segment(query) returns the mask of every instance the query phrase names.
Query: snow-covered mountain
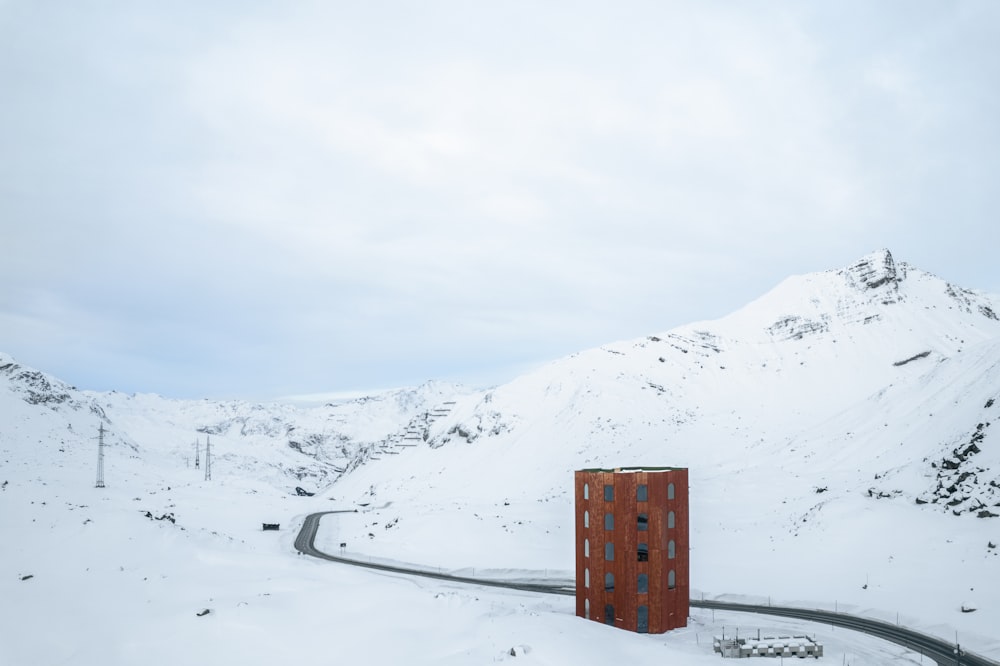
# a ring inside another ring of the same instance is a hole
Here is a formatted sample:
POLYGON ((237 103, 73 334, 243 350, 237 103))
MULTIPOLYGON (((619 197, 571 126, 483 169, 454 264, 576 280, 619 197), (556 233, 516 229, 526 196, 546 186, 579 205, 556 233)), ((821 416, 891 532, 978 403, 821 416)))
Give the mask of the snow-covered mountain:
MULTIPOLYGON (((452 417, 433 423, 418 468, 429 472, 413 479, 414 455, 362 470, 337 484, 337 492, 352 497, 374 489, 379 502, 392 502, 381 519, 393 520, 396 506, 426 507, 419 519, 397 522, 389 533, 378 533, 365 548, 378 554, 425 562, 456 525, 475 544, 480 535, 502 529, 510 542, 486 558, 491 565, 530 566, 545 561, 566 569, 571 561, 571 470, 595 466, 675 465, 691 468, 692 586, 709 596, 726 593, 853 606, 884 617, 909 613, 912 624, 994 635, 1000 620, 1000 425, 1000 378, 1000 298, 955 286, 879 251, 846 268, 790 278, 731 316, 580 352, 488 392, 458 399, 452 417), (550 506, 541 519, 531 507, 539 501, 550 506), (532 522, 511 514, 516 507, 532 522)), ((445 564, 456 565, 474 556, 463 544, 451 543, 445 564)), ((371 526, 359 524, 349 538, 364 540, 371 526)))
POLYGON ((846 268, 789 278, 764 296, 727 317, 576 353, 486 392, 436 383, 310 410, 279 404, 168 400, 158 396, 80 391, 0 354, 0 529, 8 546, 0 556, 7 577, 0 586, 1 611, 54 600, 85 573, 56 574, 63 560, 42 547, 68 545, 96 569, 113 544, 135 561, 121 570, 148 577, 178 565, 142 563, 131 538, 149 538, 177 557, 218 557, 202 553, 250 553, 272 563, 290 552, 291 532, 277 545, 258 544, 260 521, 292 523, 307 511, 360 507, 324 527, 319 539, 332 552, 345 542, 349 552, 434 566, 537 570, 565 576, 572 568, 572 470, 589 466, 671 465, 691 468, 692 587, 700 594, 807 604, 890 618, 953 639, 955 630, 980 650, 1000 658, 1000 435, 1000 297, 960 288, 879 251, 846 268), (107 489, 93 489, 97 429, 101 423, 108 431, 107 489), (36 598, 12 575, 45 568, 58 584, 36 598), (213 440, 213 482, 194 467, 194 441, 213 440), (295 496, 296 485, 318 493, 315 497, 295 496))
MULTIPOLYGON (((205 446, 210 437, 215 446, 215 464, 225 466, 229 471, 290 488, 301 482, 313 488, 327 486, 342 474, 365 462, 398 452, 408 432, 422 434, 438 415, 446 413, 454 396, 469 393, 472 389, 442 382, 429 382, 411 389, 399 389, 348 401, 307 408, 277 403, 261 404, 242 401, 174 400, 151 394, 82 391, 42 372, 21 365, 9 356, 0 352, 0 381, 5 381, 10 397, 47 410, 31 412, 61 417, 68 431, 84 429, 89 438, 100 421, 108 430, 108 445, 123 445, 136 454, 165 456, 172 465, 194 466, 198 451, 203 459, 205 446)), ((8 426, 17 430, 18 422, 8 426)))

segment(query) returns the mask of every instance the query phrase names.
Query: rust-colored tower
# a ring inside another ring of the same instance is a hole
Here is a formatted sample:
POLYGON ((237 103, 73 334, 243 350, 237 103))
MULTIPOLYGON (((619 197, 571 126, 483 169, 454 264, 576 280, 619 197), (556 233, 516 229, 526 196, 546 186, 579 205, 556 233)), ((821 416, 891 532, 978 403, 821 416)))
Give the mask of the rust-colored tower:
POLYGON ((575 471, 576 525, 576 616, 643 633, 660 633, 686 625, 689 612, 689 561, 688 472, 687 468, 621 468, 611 470, 591 469, 575 471))

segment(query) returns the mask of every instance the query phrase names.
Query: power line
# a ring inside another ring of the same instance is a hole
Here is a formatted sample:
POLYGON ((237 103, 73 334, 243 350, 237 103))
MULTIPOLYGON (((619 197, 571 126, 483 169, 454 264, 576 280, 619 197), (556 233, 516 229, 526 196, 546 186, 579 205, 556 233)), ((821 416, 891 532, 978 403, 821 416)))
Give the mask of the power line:
POLYGON ((99 429, 99 437, 98 456, 96 488, 105 488, 104 475, 104 432, 103 423, 101 423, 99 429))
POLYGON ((206 437, 205 470, 205 481, 211 480, 211 450, 210 437, 208 434, 206 437))

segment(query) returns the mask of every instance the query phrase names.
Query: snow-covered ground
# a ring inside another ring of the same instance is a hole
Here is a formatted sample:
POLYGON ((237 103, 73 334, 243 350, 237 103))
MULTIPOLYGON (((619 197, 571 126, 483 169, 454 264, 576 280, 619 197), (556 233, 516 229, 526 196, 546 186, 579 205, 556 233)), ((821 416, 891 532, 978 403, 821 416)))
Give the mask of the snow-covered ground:
POLYGON ((836 663, 920 663, 920 656, 846 630, 744 615, 694 611, 689 628, 661 636, 640 636, 574 618, 571 599, 386 575, 296 555, 291 543, 305 513, 358 508, 325 518, 316 544, 327 550, 424 566, 509 576, 568 578, 573 567, 571 471, 585 466, 676 465, 691 468, 692 587, 696 596, 838 609, 900 622, 1000 659, 1000 521, 1000 452, 995 433, 1000 407, 1000 299, 956 287, 879 252, 843 270, 794 277, 732 316, 582 352, 486 392, 436 384, 336 405, 303 408, 82 392, 0 356, 0 664, 269 664, 304 659, 326 663, 485 663, 517 658, 540 664, 712 661, 711 634, 731 630, 813 634, 836 663), (98 425, 107 427, 106 488, 94 488, 98 425), (194 440, 213 445, 212 481, 194 466, 194 440), (262 522, 280 522, 280 532, 261 532, 262 522), (296 485, 318 494, 298 497, 296 485))

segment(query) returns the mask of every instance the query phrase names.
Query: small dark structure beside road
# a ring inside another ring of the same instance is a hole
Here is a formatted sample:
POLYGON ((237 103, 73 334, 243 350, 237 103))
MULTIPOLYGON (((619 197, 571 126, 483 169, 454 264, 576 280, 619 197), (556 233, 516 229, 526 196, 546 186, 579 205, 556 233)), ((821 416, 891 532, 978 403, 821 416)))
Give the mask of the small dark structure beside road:
POLYGON ((262 531, 278 531, 281 524, 273 523, 262 523, 262 531))

